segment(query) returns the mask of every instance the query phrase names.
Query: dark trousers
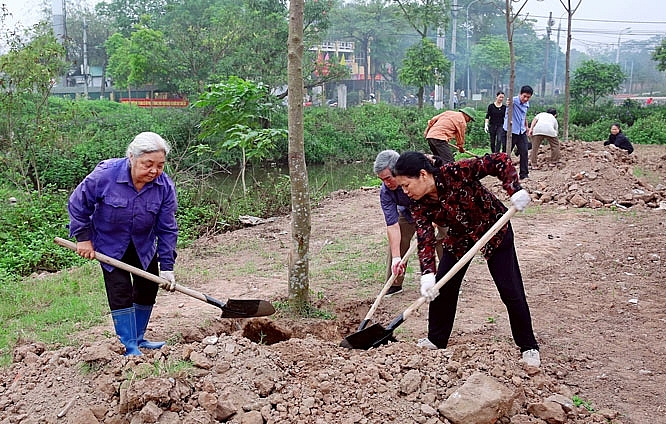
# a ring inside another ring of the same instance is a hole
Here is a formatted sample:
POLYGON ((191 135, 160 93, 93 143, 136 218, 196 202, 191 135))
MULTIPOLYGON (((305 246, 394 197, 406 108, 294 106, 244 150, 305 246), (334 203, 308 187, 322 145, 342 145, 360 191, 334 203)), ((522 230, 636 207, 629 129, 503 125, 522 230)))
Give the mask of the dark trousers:
POLYGON ((434 155, 440 157, 445 163, 449 163, 454 162, 454 156, 452 151, 452 147, 446 140, 442 140, 430 138, 426 139, 433 154, 434 155))
POLYGON ((506 153, 506 142, 502 145, 501 139, 501 135, 503 131, 502 125, 494 125, 490 124, 489 128, 490 148, 492 153, 496 153, 501 151, 506 153))
MULTIPOLYGON (((400 213, 398 222, 401 234, 400 247, 400 255, 402 259, 410 248, 411 240, 416 230, 416 226, 414 222, 411 223, 400 213)), ((389 245, 388 249, 387 266, 386 281, 392 276, 392 254, 389 245)), ((404 280, 405 274, 403 274, 396 277, 393 283, 394 286, 402 286, 404 280)))
MULTIPOLYGON (((106 291, 110 310, 115 310, 128 308, 132 307, 134 303, 142 305, 154 305, 159 286, 155 283, 146 279, 117 268, 110 272, 102 267, 106 291)), ((142 266, 133 243, 130 244, 121 261, 141 269, 142 266)), ((155 275, 159 275, 159 271, 157 259, 157 254, 151 261, 146 271, 155 275)))
POLYGON ((514 147, 516 147, 519 155, 519 177, 522 179, 527 178, 529 173, 528 166, 528 151, 529 149, 527 133, 517 134, 512 133, 512 146, 506 150, 507 146, 507 132, 503 130, 501 132, 501 142, 503 151, 509 152, 509 158, 514 147))
MULTIPOLYGON (((514 238, 511 224, 502 242, 487 262, 488 267, 501 298, 507 309, 513 338, 516 344, 522 352, 526 350, 539 348, 533 332, 530 312, 527 302, 514 244, 514 238)), ((470 263, 468 263, 450 280, 440 290, 440 295, 429 304, 428 339, 440 348, 445 348, 448 343, 452 330, 455 317, 459 292, 462 281, 470 263)), ((439 265, 436 277, 438 282, 458 261, 449 251, 445 249, 439 265)))

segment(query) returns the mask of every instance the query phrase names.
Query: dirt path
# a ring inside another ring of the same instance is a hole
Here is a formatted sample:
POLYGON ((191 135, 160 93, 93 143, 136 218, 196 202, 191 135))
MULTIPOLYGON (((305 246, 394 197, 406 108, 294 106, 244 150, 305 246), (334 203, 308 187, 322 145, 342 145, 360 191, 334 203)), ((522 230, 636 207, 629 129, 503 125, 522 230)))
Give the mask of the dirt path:
MULTIPOLYGON (((481 256, 474 259, 463 284, 454 331, 448 350, 434 352, 417 349, 413 341, 426 334, 426 306, 405 322, 395 334, 399 342, 368 351, 350 351, 337 346, 342 338, 354 332, 382 285, 385 233, 376 189, 335 193, 312 212, 311 287, 313 301, 336 319, 293 320, 280 313, 249 326, 243 321, 219 319, 219 310, 182 294, 159 295, 150 329, 152 338, 172 338, 169 347, 130 361, 113 352, 121 352, 110 324, 78 334, 80 345, 50 351, 29 342, 17 349, 15 364, 0 373, 0 423, 67 422, 156 422, 449 423, 436 409, 475 372, 489 375, 520 393, 504 423, 542 423, 546 422, 655 424, 666 416, 666 311, 664 307, 666 263, 666 211, 662 207, 666 172, 661 166, 666 147, 637 145, 636 156, 628 158, 595 143, 568 146, 564 151, 567 166, 533 171, 525 185, 536 200, 529 210, 513 217, 516 245, 543 363, 540 373, 527 372, 518 364, 519 354, 512 341, 506 313, 481 256), (174 395, 176 384, 159 373, 140 397, 127 388, 127 372, 185 358, 195 363, 195 371, 176 381, 187 382, 187 388, 174 395), (582 407, 568 410, 564 421, 548 420, 530 407, 556 394, 588 401, 597 413, 591 415, 582 407), (282 342, 270 345, 253 343, 253 334, 281 337, 282 342), (344 261, 361 263, 362 275, 349 274, 344 261), (610 196, 617 200, 603 207, 590 201, 610 196), (590 203, 584 207, 573 207, 575 193, 590 203), (56 415, 74 398, 73 405, 60 420, 56 415), (169 393, 157 393, 161 383, 173 385, 169 393), (408 382, 416 372, 420 382, 411 390, 408 382), (553 200, 540 205, 539 198, 554 193, 553 200), (222 419, 224 406, 234 412, 222 419)), ((290 217, 278 217, 274 222, 199 241, 179 253, 177 272, 181 283, 218 298, 262 298, 279 304, 286 297, 286 262, 289 249, 290 217)), ((416 261, 412 261, 403 294, 384 300, 374 318, 385 325, 418 297, 416 261)), ((493 180, 486 184, 496 190, 493 180)))

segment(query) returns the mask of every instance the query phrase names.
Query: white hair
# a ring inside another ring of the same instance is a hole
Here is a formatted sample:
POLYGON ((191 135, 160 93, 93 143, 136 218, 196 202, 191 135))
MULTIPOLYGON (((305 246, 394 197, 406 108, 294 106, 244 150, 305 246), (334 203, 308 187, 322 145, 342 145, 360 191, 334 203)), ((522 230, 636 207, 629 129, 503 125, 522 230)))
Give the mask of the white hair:
POLYGON ((130 158, 130 155, 135 158, 147 153, 151 153, 160 151, 164 152, 165 156, 170 152, 170 147, 166 141, 159 135, 153 132, 142 132, 137 135, 129 145, 126 152, 126 156, 130 158))
POLYGON ((392 150, 384 150, 378 154, 375 160, 373 167, 375 174, 378 174, 382 171, 387 168, 393 173, 396 163, 400 155, 396 151, 392 150))

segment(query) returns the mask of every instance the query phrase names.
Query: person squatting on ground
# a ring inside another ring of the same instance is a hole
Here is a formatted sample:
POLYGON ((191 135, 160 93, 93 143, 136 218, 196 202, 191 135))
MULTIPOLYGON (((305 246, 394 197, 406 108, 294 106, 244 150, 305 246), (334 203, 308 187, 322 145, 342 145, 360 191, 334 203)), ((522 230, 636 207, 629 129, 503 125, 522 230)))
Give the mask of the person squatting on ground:
POLYGON ((560 158, 560 142, 558 138, 558 130, 557 111, 553 108, 548 108, 546 112, 542 112, 538 114, 533 118, 529 131, 532 136, 532 149, 530 155, 530 161, 533 168, 538 168, 538 155, 541 143, 545 138, 548 142, 550 147, 550 165, 555 166, 560 158))
POLYGON ((446 162, 453 162, 454 158, 449 141, 455 138, 457 147, 460 153, 465 151, 464 147, 465 141, 465 132, 467 127, 467 123, 476 119, 476 111, 471 107, 466 107, 457 111, 449 110, 435 116, 429 120, 424 135, 427 140, 433 155, 437 156, 446 162))
MULTIPOLYGON (((394 166, 400 155, 394 150, 384 150, 377 155, 372 169, 382 182, 380 189, 380 205, 385 218, 388 241, 388 250, 386 280, 390 278, 392 274, 397 274, 394 282, 384 296, 389 297, 403 292, 402 286, 407 262, 401 265, 401 260, 409 249, 412 238, 415 232, 415 224, 409 209, 411 201, 398 184, 393 176, 394 166)), ((441 244, 438 248, 438 255, 441 256, 441 244)))
POLYGON ((630 155, 634 150, 633 146, 629 140, 622 131, 619 123, 613 123, 610 128, 610 134, 608 140, 604 142, 604 146, 612 144, 621 149, 626 150, 630 155))
MULTIPOLYGON (((395 165, 395 179, 412 200, 411 211, 416 224, 419 260, 422 273, 421 280, 421 294, 429 300, 428 337, 419 341, 420 346, 432 348, 446 348, 452 331, 460 288, 469 263, 465 264, 437 293, 431 289, 457 262, 502 216, 507 210, 506 206, 479 181, 487 175, 496 176, 511 198, 511 203, 522 212, 530 201, 530 196, 521 186, 514 167, 506 153, 487 154, 481 158, 463 160, 453 163, 433 165, 424 154, 417 152, 403 152, 395 165), (444 251, 436 270, 434 249, 435 239, 433 224, 449 227, 443 242, 444 251)), ((539 346, 535 338, 514 243, 514 234, 508 222, 482 249, 487 265, 501 298, 507 309, 513 338, 522 353, 522 361, 532 366, 540 366, 539 346)))
MULTIPOLYGON (((170 147, 157 133, 143 132, 136 136, 127 148, 126 157, 104 160, 81 182, 70 196, 68 204, 70 236, 77 240, 77 254, 85 258, 94 259, 96 251, 159 276, 166 280, 162 288, 174 292, 176 285, 174 271, 178 230, 176 219, 177 199, 174 183, 163 170, 170 147)), ((153 282, 104 263, 101 264, 107 297, 116 333, 126 350, 125 355, 142 355, 138 348, 159 349, 165 342, 148 342, 144 337, 159 287, 153 282)))
POLYGON ((507 112, 505 115, 503 123, 503 130, 501 136, 502 151, 511 152, 514 146, 517 148, 520 159, 519 164, 519 175, 521 179, 527 179, 529 174, 528 163, 528 134, 528 129, 527 112, 529 108, 529 101, 533 93, 532 86, 526 85, 521 87, 519 96, 515 96, 507 102, 507 112), (506 146, 507 142, 508 122, 508 107, 512 107, 512 146, 506 146))
POLYGON ((506 152, 506 142, 504 145, 504 149, 502 150, 501 140, 500 139, 504 117, 506 112, 506 105, 503 104, 505 96, 504 92, 498 91, 496 94, 496 98, 494 102, 489 104, 487 110, 485 118, 484 131, 490 136, 490 148, 492 153, 494 153, 502 151, 506 152))

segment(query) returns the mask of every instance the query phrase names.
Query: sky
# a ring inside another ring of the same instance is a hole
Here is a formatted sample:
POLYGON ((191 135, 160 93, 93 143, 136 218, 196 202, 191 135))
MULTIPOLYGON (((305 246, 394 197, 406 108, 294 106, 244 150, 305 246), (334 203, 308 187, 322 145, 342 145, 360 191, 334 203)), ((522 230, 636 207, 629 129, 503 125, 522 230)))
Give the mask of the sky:
MULTIPOLYGON (((619 37, 621 42, 631 40, 644 40, 656 35, 666 36, 666 13, 665 0, 581 0, 580 5, 573 17, 572 26, 572 48, 583 51, 598 47, 616 49, 619 37)), ((560 45, 564 51, 566 43, 567 13, 559 0, 528 0, 523 12, 537 20, 536 28, 539 35, 545 35, 549 12, 551 12, 555 22, 552 28, 551 39, 557 40, 558 28, 561 22, 560 45)), ((8 8, 23 25, 35 24, 39 19, 39 11, 43 0, 0 0, 0 3, 6 4, 8 8)), ((470 16, 475 11, 473 2, 469 8, 470 16)), ((579 0, 571 0, 573 7, 579 0)), ((526 0, 520 0, 517 4, 521 4, 526 0)))
MULTIPOLYGON (((581 51, 586 51, 591 48, 604 48, 617 49, 619 37, 620 42, 645 40, 655 36, 666 37, 666 9, 664 0, 583 0, 573 16, 572 25, 572 48, 581 51)), ((567 13, 560 0, 528 0, 523 13, 528 12, 531 17, 537 18, 538 22, 536 28, 539 35, 545 35, 548 18, 550 11, 555 22, 552 28, 551 39, 557 41, 558 27, 561 21, 560 45, 563 51, 566 46, 567 13)), ((578 4, 578 0, 571 0, 572 8, 578 4)), ((569 0, 563 0, 566 4, 569 0)))

